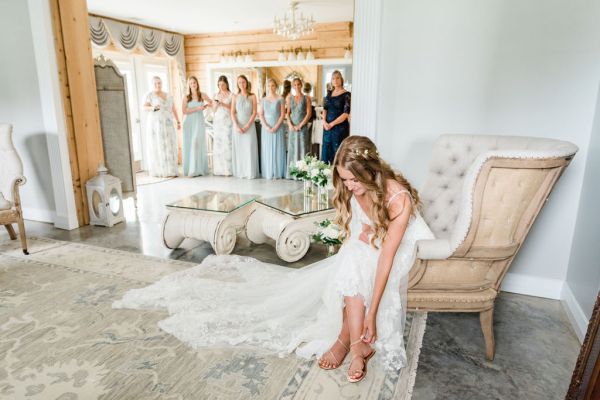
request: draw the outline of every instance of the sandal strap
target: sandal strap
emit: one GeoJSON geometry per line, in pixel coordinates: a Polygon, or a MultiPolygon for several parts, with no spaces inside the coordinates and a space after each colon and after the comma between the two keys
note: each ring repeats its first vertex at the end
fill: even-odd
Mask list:
{"type": "Polygon", "coordinates": [[[340,363],[333,353],[334,352],[330,351],[329,352],[335,361],[337,365],[340,365],[340,363]]]}
{"type": "Polygon", "coordinates": [[[362,338],[359,338],[361,339],[357,339],[356,341],[350,343],[350,347],[351,347],[357,344],[362,342],[362,338]]]}
{"type": "Polygon", "coordinates": [[[337,340],[344,348],[346,351],[350,351],[349,347],[344,344],[342,340],[338,337],[337,340]]]}
{"type": "Polygon", "coordinates": [[[353,361],[358,358],[362,358],[363,360],[363,368],[361,369],[359,369],[355,368],[352,372],[349,367],[348,372],[353,374],[361,372],[364,373],[365,367],[366,365],[365,358],[361,356],[363,355],[355,354],[351,359],[350,363],[351,365],[353,361]]]}

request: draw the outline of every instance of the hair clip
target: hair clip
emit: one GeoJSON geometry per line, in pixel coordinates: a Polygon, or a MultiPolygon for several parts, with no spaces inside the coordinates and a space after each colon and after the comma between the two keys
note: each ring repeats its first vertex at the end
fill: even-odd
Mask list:
{"type": "MultiPolygon", "coordinates": [[[[366,159],[369,155],[369,149],[367,149],[365,148],[364,150],[354,149],[354,152],[355,156],[361,156],[366,159]]],[[[373,154],[372,157],[377,158],[379,157],[379,154],[377,150],[376,149],[374,157],[373,154]]],[[[372,154],[374,153],[370,153],[372,154]]]]}

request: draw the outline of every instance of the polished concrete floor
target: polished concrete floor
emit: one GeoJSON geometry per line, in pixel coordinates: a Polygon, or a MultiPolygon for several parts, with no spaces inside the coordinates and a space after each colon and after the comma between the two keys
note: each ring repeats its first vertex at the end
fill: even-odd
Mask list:
{"type": "MultiPolygon", "coordinates": [[[[579,349],[579,343],[571,328],[561,304],[557,301],[513,294],[503,292],[497,300],[494,325],[497,350],[495,360],[491,363],[484,358],[484,345],[477,314],[429,314],[413,396],[414,400],[429,399],[564,399],[579,349]]],[[[71,231],[58,230],[49,224],[27,221],[26,226],[28,235],[44,236],[60,240],[72,241],[161,257],[200,262],[213,251],[207,243],[187,241],[182,249],[172,250],[164,248],[160,235],[161,222],[166,212],[164,205],[188,195],[204,190],[215,190],[255,194],[264,196],[283,194],[301,187],[300,182],[288,181],[244,180],[232,178],[207,177],[203,178],[180,178],[138,187],[137,209],[132,198],[125,200],[125,222],[110,228],[88,226],[71,231]]],[[[302,260],[292,264],[283,263],[270,245],[251,246],[243,243],[236,247],[234,253],[254,257],[266,262],[282,264],[292,267],[301,267],[324,257],[324,248],[315,245],[302,260]]],[[[6,231],[0,231],[0,241],[7,238],[6,231]]]]}

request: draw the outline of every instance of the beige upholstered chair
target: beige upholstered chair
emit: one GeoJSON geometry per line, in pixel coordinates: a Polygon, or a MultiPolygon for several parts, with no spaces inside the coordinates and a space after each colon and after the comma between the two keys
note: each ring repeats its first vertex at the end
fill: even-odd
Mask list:
{"type": "Polygon", "coordinates": [[[0,123],[0,224],[5,226],[11,239],[15,240],[17,237],[12,225],[17,222],[23,253],[28,254],[23,217],[21,209],[19,193],[19,187],[27,181],[23,175],[23,166],[21,160],[18,155],[12,141],[12,125],[0,123]]]}
{"type": "Polygon", "coordinates": [[[494,303],[504,276],[556,182],[579,148],[573,144],[557,140],[523,137],[472,135],[443,135],[435,143],[426,183],[420,193],[423,201],[423,216],[436,236],[436,240],[425,240],[418,243],[417,258],[409,274],[408,309],[441,312],[479,312],[485,342],[487,359],[493,360],[495,351],[493,329],[494,303]]]}

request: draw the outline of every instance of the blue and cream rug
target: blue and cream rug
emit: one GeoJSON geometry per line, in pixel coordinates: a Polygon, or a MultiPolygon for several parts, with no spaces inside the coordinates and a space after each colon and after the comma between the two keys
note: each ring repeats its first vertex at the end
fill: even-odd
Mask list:
{"type": "Polygon", "coordinates": [[[30,256],[23,256],[18,241],[0,241],[0,398],[21,399],[339,399],[410,399],[426,322],[426,313],[408,313],[405,334],[409,365],[398,374],[389,374],[371,367],[366,379],[358,384],[347,383],[345,377],[348,361],[336,371],[319,370],[316,361],[308,361],[291,356],[282,358],[261,355],[248,349],[232,348],[212,348],[193,350],[159,329],[156,323],[166,316],[159,311],[113,310],[110,305],[129,289],[144,286],[169,273],[191,267],[191,263],[161,259],[70,242],[63,242],[42,238],[29,238],[30,256]]]}

